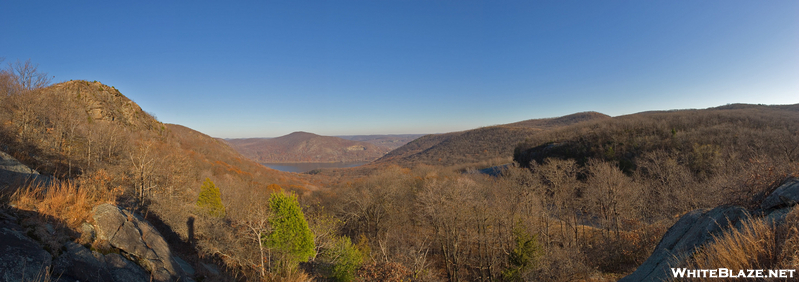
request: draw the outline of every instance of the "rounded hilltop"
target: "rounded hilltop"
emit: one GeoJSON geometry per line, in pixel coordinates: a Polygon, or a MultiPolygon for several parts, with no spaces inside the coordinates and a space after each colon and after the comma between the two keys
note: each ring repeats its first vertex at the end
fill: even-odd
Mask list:
{"type": "Polygon", "coordinates": [[[78,107],[86,112],[90,121],[108,122],[119,123],[126,126],[138,129],[151,129],[158,128],[159,122],[151,115],[143,111],[140,106],[124,95],[119,90],[114,87],[103,84],[97,81],[75,80],[55,84],[45,89],[45,93],[50,93],[56,95],[67,95],[72,101],[76,102],[78,107]]]}

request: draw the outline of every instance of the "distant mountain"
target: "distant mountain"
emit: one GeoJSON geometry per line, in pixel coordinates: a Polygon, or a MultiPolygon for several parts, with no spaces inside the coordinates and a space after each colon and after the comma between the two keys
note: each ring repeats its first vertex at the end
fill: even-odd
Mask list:
{"type": "Polygon", "coordinates": [[[392,150],[396,149],[416,139],[425,135],[426,134],[394,134],[390,135],[359,135],[339,136],[335,136],[344,139],[356,141],[367,142],[372,144],[381,146],[385,146],[392,150]]]}
{"type": "Polygon", "coordinates": [[[264,138],[230,139],[225,140],[236,150],[246,157],[261,163],[285,163],[352,162],[372,161],[382,156],[391,150],[387,147],[365,142],[349,140],[337,137],[323,136],[305,132],[295,132],[287,135],[275,138],[264,138]]]}
{"type": "Polygon", "coordinates": [[[741,163],[752,162],[764,155],[775,156],[769,158],[784,158],[793,164],[799,151],[799,133],[797,125],[799,121],[799,104],[783,105],[730,104],[723,106],[705,109],[650,111],[616,117],[591,124],[581,124],[566,128],[559,128],[535,135],[519,144],[514,153],[514,160],[522,166],[527,166],[533,162],[541,164],[548,158],[572,159],[581,164],[591,159],[603,159],[617,164],[623,171],[631,173],[644,158],[658,152],[668,153],[671,158],[685,162],[696,173],[710,174],[722,162],[741,157],[741,163]],[[699,168],[705,165],[712,168],[699,168]]]}
{"type": "Polygon", "coordinates": [[[556,118],[534,119],[507,124],[485,127],[459,132],[426,135],[392,151],[376,161],[376,163],[392,163],[404,166],[411,166],[420,164],[452,166],[457,165],[461,166],[470,165],[482,166],[510,162],[513,156],[514,148],[529,137],[542,131],[588,121],[611,118],[609,116],[595,112],[583,112],[556,118]]]}

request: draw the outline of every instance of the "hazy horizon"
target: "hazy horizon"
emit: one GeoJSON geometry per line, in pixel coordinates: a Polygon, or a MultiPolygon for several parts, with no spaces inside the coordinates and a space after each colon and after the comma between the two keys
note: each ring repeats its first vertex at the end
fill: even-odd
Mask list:
{"type": "Polygon", "coordinates": [[[799,1],[660,1],[565,2],[401,1],[184,2],[152,3],[120,2],[4,1],[0,10],[0,25],[6,27],[0,41],[0,55],[6,63],[29,59],[55,78],[54,82],[82,79],[112,85],[163,122],[179,124],[219,138],[279,137],[299,130],[327,136],[443,133],[532,119],[557,117],[591,110],[613,116],[645,111],[713,107],[733,103],[768,104],[799,104],[799,1]]]}

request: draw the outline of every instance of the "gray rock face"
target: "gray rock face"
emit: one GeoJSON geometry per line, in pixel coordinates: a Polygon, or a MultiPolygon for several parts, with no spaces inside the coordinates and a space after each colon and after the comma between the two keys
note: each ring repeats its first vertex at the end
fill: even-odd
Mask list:
{"type": "Polygon", "coordinates": [[[107,255],[104,257],[109,268],[114,281],[119,282],[145,282],[149,281],[149,276],[146,271],[136,264],[126,259],[118,254],[112,253],[107,255]]]}
{"type": "Polygon", "coordinates": [[[714,235],[718,236],[724,230],[731,227],[740,227],[741,221],[749,217],[749,213],[741,207],[733,206],[724,206],[709,210],[695,210],[681,217],[665,234],[649,258],[631,274],[618,281],[661,281],[671,279],[670,267],[675,266],[681,261],[692,255],[696,248],[712,240],[714,235]]]}
{"type": "Polygon", "coordinates": [[[91,251],[83,246],[72,242],[65,243],[66,251],[56,260],[53,272],[55,277],[70,278],[80,281],[97,282],[114,281],[106,265],[105,257],[100,253],[91,251]]]}
{"type": "Polygon", "coordinates": [[[17,185],[32,182],[35,184],[46,184],[50,181],[49,177],[43,176],[36,171],[19,162],[18,160],[4,152],[0,151],[0,187],[12,185],[17,185]]]}
{"type": "Polygon", "coordinates": [[[0,170],[4,170],[6,171],[24,174],[38,175],[39,174],[36,170],[31,169],[18,161],[18,160],[4,152],[0,152],[0,170]]]}
{"type": "Polygon", "coordinates": [[[195,273],[195,271],[191,265],[182,259],[176,256],[173,258],[183,271],[185,273],[189,275],[189,276],[193,276],[195,273]]]}
{"type": "Polygon", "coordinates": [[[95,220],[98,239],[107,241],[111,240],[119,229],[127,220],[118,207],[108,204],[102,204],[92,209],[93,215],[93,219],[95,220]]]}
{"type": "Polygon", "coordinates": [[[155,259],[157,258],[154,252],[147,247],[143,242],[141,233],[134,222],[127,221],[120,227],[114,236],[110,241],[111,245],[124,251],[140,258],[151,259],[155,259]]]}
{"type": "Polygon", "coordinates": [[[799,202],[799,178],[795,178],[787,181],[782,185],[773,191],[761,204],[761,209],[766,210],[782,207],[788,206],[792,206],[799,202]]]}
{"type": "Polygon", "coordinates": [[[172,257],[168,244],[154,227],[137,215],[121,210],[117,207],[109,204],[103,204],[93,209],[98,239],[109,241],[112,246],[121,250],[133,257],[149,271],[154,281],[168,281],[180,278],[184,275],[172,257]]]}
{"type": "Polygon", "coordinates": [[[3,222],[0,226],[0,282],[23,281],[34,281],[34,279],[44,277],[47,269],[51,266],[52,258],[50,254],[46,251],[37,243],[23,234],[18,226],[3,222]]]}

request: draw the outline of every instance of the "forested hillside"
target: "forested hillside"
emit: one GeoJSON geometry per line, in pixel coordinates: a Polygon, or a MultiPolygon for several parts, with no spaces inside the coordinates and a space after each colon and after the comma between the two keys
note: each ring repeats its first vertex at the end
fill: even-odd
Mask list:
{"type": "MultiPolygon", "coordinates": [[[[34,65],[29,63],[0,71],[0,149],[51,179],[48,183],[13,182],[2,188],[2,205],[15,207],[4,211],[24,220],[30,212],[41,216],[40,223],[25,225],[32,230],[49,225],[64,226],[51,241],[39,242],[47,246],[59,246],[71,240],[80,241],[82,223],[91,220],[91,208],[103,202],[111,202],[130,210],[149,215],[148,219],[163,223],[161,232],[175,234],[175,238],[195,245],[197,250],[184,249],[188,257],[197,256],[205,263],[217,263],[229,272],[213,277],[220,279],[251,269],[247,262],[252,254],[246,244],[238,240],[251,210],[251,199],[268,199],[270,192],[283,191],[304,194],[319,189],[310,176],[291,175],[272,170],[243,157],[224,142],[179,125],[162,124],[113,87],[96,82],[77,80],[50,85],[45,76],[37,72],[34,65]],[[225,218],[209,215],[196,207],[204,178],[213,181],[219,189],[221,201],[225,208],[225,218]],[[24,82],[40,78],[40,83],[28,84],[24,82]],[[36,185],[55,185],[50,188],[36,185]]],[[[58,247],[54,247],[53,257],[58,257],[58,247]]]]}
{"type": "Polygon", "coordinates": [[[384,146],[392,150],[400,147],[424,135],[425,134],[394,134],[390,135],[358,135],[336,136],[340,138],[349,140],[367,142],[376,145],[384,146]]]}
{"type": "Polygon", "coordinates": [[[516,145],[541,131],[587,121],[610,118],[604,114],[593,112],[584,112],[557,118],[528,120],[509,124],[485,127],[460,132],[426,135],[392,151],[377,161],[377,163],[387,163],[405,166],[412,166],[421,164],[430,165],[453,166],[488,166],[498,164],[508,163],[516,145]]]}
{"type": "MultiPolygon", "coordinates": [[[[418,165],[411,169],[398,168],[381,170],[366,178],[334,189],[336,194],[320,197],[344,222],[342,230],[352,238],[360,238],[381,249],[375,261],[392,266],[395,275],[423,280],[474,281],[502,280],[517,281],[597,281],[614,280],[635,270],[649,255],[666,230],[682,215],[692,210],[712,208],[721,205],[739,205],[755,213],[761,201],[786,179],[799,173],[799,105],[775,106],[731,105],[713,109],[649,112],[613,118],[603,118],[532,132],[515,150],[516,166],[508,167],[499,178],[476,174],[455,174],[439,167],[418,165]]],[[[447,139],[464,133],[427,136],[407,145],[444,144],[436,138],[447,139]]],[[[703,262],[714,265],[728,254],[705,254],[703,262]]],[[[776,258],[763,266],[783,265],[791,260],[776,258]]],[[[756,260],[744,254],[735,254],[738,260],[756,260]]]]}
{"type": "Polygon", "coordinates": [[[244,156],[260,163],[295,163],[350,162],[358,162],[371,161],[382,156],[390,150],[388,147],[369,143],[328,136],[322,136],[305,132],[295,132],[284,136],[273,138],[226,139],[226,141],[244,156]]]}

